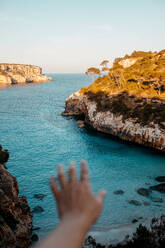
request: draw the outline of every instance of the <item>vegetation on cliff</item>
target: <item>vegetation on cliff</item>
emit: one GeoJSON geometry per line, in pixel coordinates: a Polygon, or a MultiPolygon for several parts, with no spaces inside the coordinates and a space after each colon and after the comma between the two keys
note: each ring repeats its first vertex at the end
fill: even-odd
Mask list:
{"type": "Polygon", "coordinates": [[[92,79],[93,82],[94,80],[94,75],[96,74],[97,75],[101,75],[101,72],[99,68],[91,67],[89,68],[88,68],[85,74],[87,75],[91,75],[92,79]]]}
{"type": "Polygon", "coordinates": [[[88,87],[80,89],[80,93],[87,94],[90,92],[95,93],[102,92],[105,94],[116,94],[120,93],[124,91],[130,95],[134,95],[137,97],[144,97],[151,98],[155,97],[160,99],[165,100],[165,50],[158,52],[152,52],[134,51],[131,55],[127,55],[124,57],[115,59],[112,67],[108,69],[107,64],[103,66],[102,71],[108,71],[107,75],[102,75],[104,76],[98,78],[95,82],[88,87]]]}

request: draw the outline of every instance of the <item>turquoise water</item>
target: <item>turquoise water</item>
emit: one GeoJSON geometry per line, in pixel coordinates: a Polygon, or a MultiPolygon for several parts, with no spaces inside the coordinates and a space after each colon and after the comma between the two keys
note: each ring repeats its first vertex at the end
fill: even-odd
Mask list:
{"type": "MultiPolygon", "coordinates": [[[[109,138],[104,135],[88,132],[78,128],[76,123],[73,119],[67,120],[60,114],[64,110],[65,100],[70,94],[90,84],[89,78],[84,75],[78,74],[59,74],[53,75],[54,81],[40,84],[31,84],[20,86],[13,86],[0,90],[0,143],[10,151],[10,159],[7,165],[11,173],[17,177],[20,190],[20,195],[26,195],[31,208],[39,205],[44,208],[44,212],[38,214],[34,214],[34,227],[38,226],[42,228],[37,232],[41,238],[44,236],[57,225],[58,221],[57,213],[52,195],[49,188],[49,177],[56,174],[56,164],[63,162],[67,169],[69,160],[76,161],[77,165],[81,159],[87,159],[89,166],[92,188],[95,193],[101,188],[105,188],[107,192],[104,209],[100,218],[92,229],[99,230],[107,229],[114,224],[118,224],[131,223],[132,219],[140,217],[147,218],[160,215],[165,209],[164,203],[153,203],[150,196],[148,199],[136,193],[136,189],[140,187],[147,187],[156,183],[154,179],[156,176],[165,175],[165,156],[148,149],[133,145],[109,138]],[[149,206],[135,206],[128,204],[128,200],[137,199],[142,202],[147,200],[152,204],[149,206]],[[41,202],[32,196],[37,193],[42,193],[47,195],[41,202]],[[113,190],[121,189],[126,192],[122,195],[114,195],[113,190]]],[[[165,196],[155,192],[151,196],[161,197],[165,200],[165,196]]]]}

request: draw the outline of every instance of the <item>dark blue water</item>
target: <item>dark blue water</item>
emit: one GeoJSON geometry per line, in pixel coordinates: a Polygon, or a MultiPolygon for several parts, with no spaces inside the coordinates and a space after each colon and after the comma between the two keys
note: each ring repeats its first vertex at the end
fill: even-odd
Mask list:
{"type": "MultiPolygon", "coordinates": [[[[92,187],[95,192],[104,187],[107,191],[107,196],[105,202],[105,206],[99,221],[95,224],[94,229],[104,229],[108,228],[113,224],[131,223],[132,219],[140,217],[147,218],[160,215],[165,209],[164,203],[156,203],[152,202],[151,197],[146,198],[137,194],[135,190],[139,187],[148,187],[156,183],[154,179],[156,176],[165,175],[165,157],[162,155],[151,150],[133,145],[123,143],[117,140],[113,140],[102,135],[88,133],[84,130],[78,128],[74,120],[67,120],[60,114],[64,110],[65,100],[70,94],[91,83],[85,75],[77,74],[58,74],[52,75],[55,81],[41,84],[32,84],[10,87],[0,90],[0,143],[10,151],[10,159],[7,165],[11,173],[17,177],[20,189],[20,195],[26,195],[31,208],[39,205],[44,208],[44,212],[40,214],[34,214],[34,227],[38,226],[42,229],[37,233],[42,237],[55,227],[58,222],[57,214],[53,198],[49,188],[49,177],[56,174],[56,164],[63,162],[67,169],[69,160],[74,160],[78,164],[81,159],[87,159],[89,166],[92,187]],[[149,206],[133,206],[128,204],[128,200],[137,199],[142,202],[147,200],[152,204],[149,206]],[[32,196],[37,193],[42,193],[47,195],[41,202],[32,196]],[[113,190],[121,189],[125,191],[124,195],[114,195],[113,190]]],[[[152,196],[161,197],[165,200],[164,196],[158,193],[152,193],[152,196]]]]}

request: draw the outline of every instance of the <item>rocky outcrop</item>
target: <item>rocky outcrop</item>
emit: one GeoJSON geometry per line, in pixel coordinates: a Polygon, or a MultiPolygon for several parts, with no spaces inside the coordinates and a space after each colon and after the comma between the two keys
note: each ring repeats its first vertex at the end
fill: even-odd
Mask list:
{"type": "Polygon", "coordinates": [[[82,94],[80,91],[71,95],[66,101],[66,106],[63,115],[68,115],[79,116],[84,117],[85,124],[93,128],[98,131],[116,136],[123,140],[129,141],[160,150],[165,152],[165,103],[163,100],[152,98],[138,98],[134,96],[130,96],[125,92],[119,94],[113,95],[106,95],[102,92],[96,93],[89,92],[86,94],[82,94]]]}
{"type": "Polygon", "coordinates": [[[151,52],[135,51],[130,55],[126,55],[122,58],[116,58],[111,68],[106,68],[107,74],[97,78],[93,83],[86,88],[82,88],[79,92],[73,93],[66,101],[66,106],[63,115],[72,115],[81,120],[82,126],[85,124],[98,131],[116,136],[123,140],[129,141],[160,150],[165,152],[165,50],[158,52],[151,52]]]}
{"type": "Polygon", "coordinates": [[[32,214],[29,207],[25,196],[18,197],[19,190],[16,178],[11,175],[7,170],[5,165],[0,164],[0,248],[24,248],[28,247],[31,241],[30,237],[32,228],[32,214]]]}
{"type": "Polygon", "coordinates": [[[51,81],[52,79],[43,74],[42,73],[42,69],[38,66],[27,65],[19,64],[2,64],[1,62],[0,67],[0,82],[1,86],[3,83],[4,85],[11,84],[23,83],[42,82],[51,81]]]}

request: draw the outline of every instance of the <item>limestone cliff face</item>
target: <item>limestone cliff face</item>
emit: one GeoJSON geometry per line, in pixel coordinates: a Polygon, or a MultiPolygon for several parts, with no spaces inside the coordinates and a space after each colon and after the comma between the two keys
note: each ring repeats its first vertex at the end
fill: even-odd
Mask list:
{"type": "Polygon", "coordinates": [[[0,84],[13,84],[22,83],[41,82],[49,81],[53,80],[51,78],[46,76],[43,74],[42,73],[42,69],[38,66],[27,65],[19,64],[0,64],[0,84]]]}
{"type": "Polygon", "coordinates": [[[19,190],[16,178],[11,175],[3,164],[0,164],[0,248],[27,248],[30,243],[30,238],[32,227],[32,214],[29,207],[25,196],[18,197],[19,190]]]}
{"type": "Polygon", "coordinates": [[[80,94],[80,91],[71,95],[66,101],[66,106],[63,115],[82,116],[84,115],[84,120],[85,124],[89,125],[96,130],[119,137],[121,139],[133,142],[157,149],[165,152],[165,102],[158,99],[137,98],[133,96],[129,96],[127,93],[123,93],[116,95],[92,94],[86,95],[80,94]]]}

